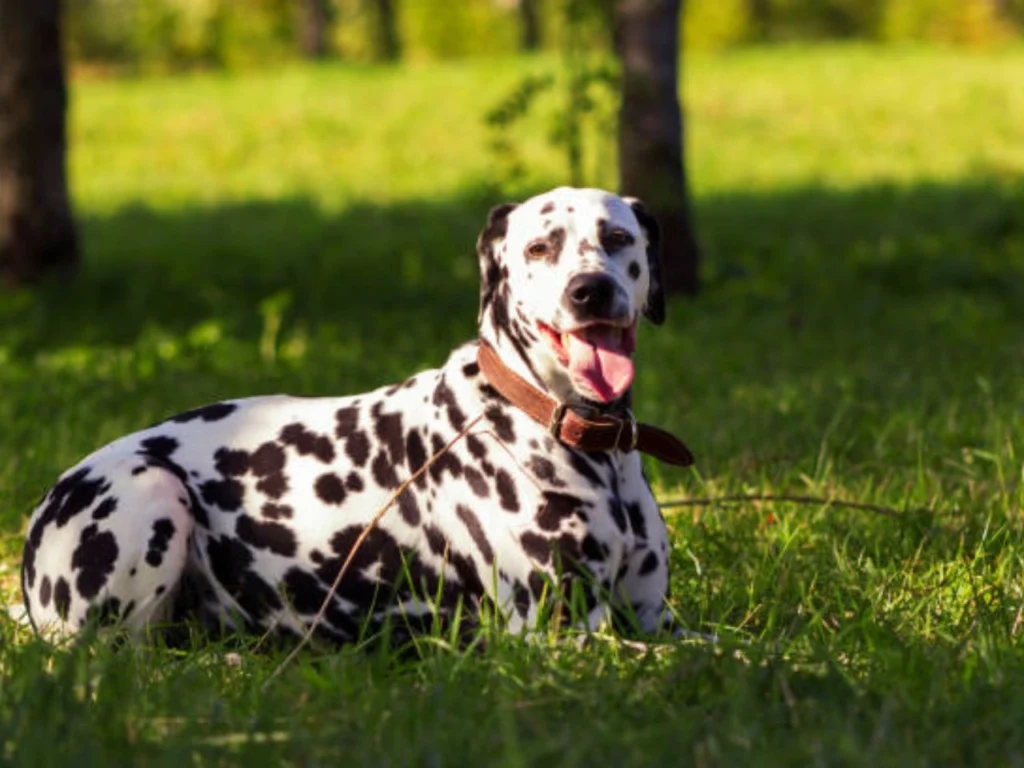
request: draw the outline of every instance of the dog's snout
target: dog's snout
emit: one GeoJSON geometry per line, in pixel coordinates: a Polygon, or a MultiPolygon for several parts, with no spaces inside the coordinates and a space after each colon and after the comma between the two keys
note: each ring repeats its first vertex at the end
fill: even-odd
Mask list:
{"type": "Polygon", "coordinates": [[[616,285],[613,279],[605,274],[595,273],[576,275],[569,281],[565,292],[568,306],[580,317],[606,317],[611,315],[615,296],[616,285]]]}

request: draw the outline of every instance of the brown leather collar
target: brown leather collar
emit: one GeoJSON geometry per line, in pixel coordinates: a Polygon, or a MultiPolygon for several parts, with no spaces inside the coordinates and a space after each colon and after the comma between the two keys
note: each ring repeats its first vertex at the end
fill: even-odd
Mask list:
{"type": "Polygon", "coordinates": [[[616,449],[626,452],[638,450],[674,466],[691,466],[694,462],[693,454],[679,439],[665,431],[646,424],[638,424],[630,411],[626,409],[624,417],[595,411],[595,418],[585,418],[566,404],[555,401],[519,376],[505,365],[494,350],[486,342],[480,341],[477,358],[481,370],[492,386],[503,396],[538,423],[546,426],[551,434],[565,445],[586,452],[604,452],[616,449]]]}

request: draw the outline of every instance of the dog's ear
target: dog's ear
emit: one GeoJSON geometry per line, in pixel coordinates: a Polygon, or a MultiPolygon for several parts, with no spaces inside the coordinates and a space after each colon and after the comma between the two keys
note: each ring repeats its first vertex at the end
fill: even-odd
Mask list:
{"type": "Polygon", "coordinates": [[[505,203],[493,207],[490,211],[487,223],[477,240],[477,252],[479,260],[481,277],[480,298],[480,307],[478,321],[482,320],[486,307],[490,302],[500,280],[500,267],[495,251],[496,243],[505,237],[507,230],[508,216],[514,209],[518,207],[518,203],[505,203]]]}
{"type": "Polygon", "coordinates": [[[631,208],[638,222],[645,232],[647,243],[646,255],[648,264],[649,280],[650,285],[647,299],[644,309],[644,314],[654,325],[663,325],[666,315],[666,310],[661,268],[661,233],[657,220],[646,209],[643,203],[638,198],[626,197],[625,201],[631,208]]]}

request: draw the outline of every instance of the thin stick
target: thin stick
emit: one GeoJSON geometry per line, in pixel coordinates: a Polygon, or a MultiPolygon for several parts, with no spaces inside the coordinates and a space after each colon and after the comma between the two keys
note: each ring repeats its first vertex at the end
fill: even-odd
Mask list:
{"type": "Polygon", "coordinates": [[[342,579],[360,547],[382,517],[408,487],[433,465],[435,461],[445,454],[460,440],[484,417],[482,412],[473,419],[448,443],[428,459],[422,466],[400,485],[373,517],[354,542],[326,595],[318,612],[297,645],[269,676],[262,685],[265,690],[269,685],[298,654],[309,641],[326,612],[342,579]]]}
{"type": "Polygon", "coordinates": [[[657,503],[662,509],[701,506],[710,506],[722,504],[733,504],[753,502],[788,503],[807,505],[830,506],[855,509],[874,512],[888,517],[899,517],[903,514],[897,509],[879,505],[813,496],[777,494],[742,494],[717,497],[686,499],[672,499],[657,503]]]}

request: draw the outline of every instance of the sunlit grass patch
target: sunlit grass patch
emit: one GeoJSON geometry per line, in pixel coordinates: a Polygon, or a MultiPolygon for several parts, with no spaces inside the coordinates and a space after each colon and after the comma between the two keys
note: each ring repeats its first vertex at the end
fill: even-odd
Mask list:
{"type": "MultiPolygon", "coordinates": [[[[698,301],[673,301],[666,326],[640,333],[637,416],[679,432],[699,457],[694,471],[647,465],[659,498],[705,501],[665,511],[673,539],[673,609],[685,626],[720,637],[718,645],[670,642],[646,649],[614,637],[534,643],[497,634],[468,652],[437,632],[408,659],[384,652],[310,648],[268,683],[286,651],[249,642],[114,651],[101,642],[53,651],[0,613],[0,755],[21,765],[153,763],[565,764],[1004,763],[1024,753],[1019,714],[1024,706],[1024,526],[1021,485],[1024,448],[1024,140],[1024,56],[1019,49],[985,54],[857,47],[762,50],[689,59],[686,71],[691,163],[707,284],[698,301]],[[849,500],[892,512],[793,501],[717,504],[706,500],[752,493],[849,500]]],[[[309,395],[363,391],[442,361],[448,349],[472,336],[478,298],[474,241],[490,203],[564,181],[565,163],[537,125],[520,126],[530,178],[504,189],[488,153],[483,115],[522,75],[555,65],[539,59],[375,70],[332,65],[243,75],[79,82],[73,93],[73,183],[87,261],[76,281],[0,297],[0,595],[16,603],[20,531],[29,508],[60,472],[98,444],[205,401],[278,391],[309,395]]]]}

